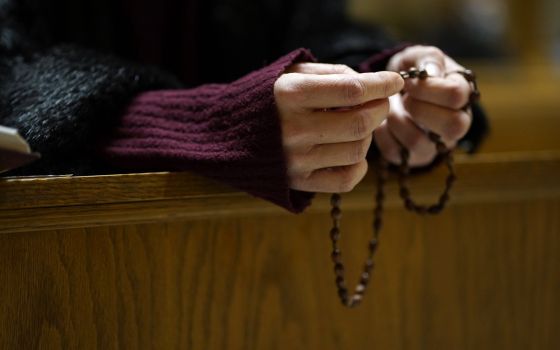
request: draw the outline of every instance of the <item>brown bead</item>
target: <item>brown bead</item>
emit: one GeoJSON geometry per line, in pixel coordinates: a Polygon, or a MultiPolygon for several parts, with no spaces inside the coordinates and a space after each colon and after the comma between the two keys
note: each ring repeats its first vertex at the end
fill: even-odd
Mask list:
{"type": "Polygon", "coordinates": [[[334,267],[335,275],[338,277],[344,277],[344,266],[340,263],[336,263],[334,267]]]}
{"type": "Polygon", "coordinates": [[[428,78],[429,75],[428,74],[427,70],[423,69],[419,71],[418,75],[419,79],[423,80],[427,78],[428,78]]]}
{"type": "Polygon", "coordinates": [[[413,201],[409,198],[408,197],[405,201],[405,205],[406,209],[410,210],[414,210],[414,205],[413,201]]]}
{"type": "Polygon", "coordinates": [[[407,188],[403,187],[402,186],[399,192],[401,198],[405,199],[410,196],[410,192],[407,188]]]}
{"type": "Polygon", "coordinates": [[[377,218],[381,217],[381,216],[383,212],[383,206],[381,205],[379,205],[375,208],[374,213],[375,217],[377,218]]]}
{"type": "Polygon", "coordinates": [[[360,294],[355,294],[354,296],[353,294],[351,301],[352,299],[351,307],[353,307],[357,306],[362,302],[363,298],[364,297],[360,294]]]}
{"type": "Polygon", "coordinates": [[[442,211],[444,206],[440,203],[441,204],[436,204],[431,206],[428,208],[428,212],[431,214],[437,214],[441,212],[442,211]]]}
{"type": "Polygon", "coordinates": [[[370,259],[372,258],[368,259],[364,265],[364,272],[371,273],[372,270],[374,266],[374,263],[372,259],[370,259]]]}
{"type": "Polygon", "coordinates": [[[466,80],[468,81],[472,81],[476,79],[476,75],[475,74],[472,70],[466,69],[463,72],[463,74],[466,80]]]}
{"type": "Polygon", "coordinates": [[[432,132],[428,132],[428,136],[431,142],[436,143],[436,144],[440,142],[441,142],[441,137],[437,134],[432,132]]]}
{"type": "Polygon", "coordinates": [[[337,276],[335,282],[336,286],[340,289],[346,289],[345,280],[343,277],[339,276],[337,276]]]}
{"type": "Polygon", "coordinates": [[[420,215],[426,215],[424,214],[428,213],[428,208],[425,206],[415,206],[414,209],[414,211],[420,215]]]}
{"type": "Polygon", "coordinates": [[[330,234],[331,240],[336,241],[338,241],[340,238],[340,231],[337,227],[333,227],[330,232],[330,234]]]}
{"type": "Polygon", "coordinates": [[[336,193],[331,196],[331,206],[335,207],[339,207],[341,203],[341,195],[336,193]]]}
{"type": "Polygon", "coordinates": [[[375,251],[377,248],[378,244],[378,240],[374,238],[369,241],[368,249],[369,247],[370,252],[375,252],[375,251]]]}
{"type": "Polygon", "coordinates": [[[361,275],[360,279],[360,283],[364,285],[367,285],[369,281],[370,275],[368,272],[363,272],[361,275]]]}
{"type": "Polygon", "coordinates": [[[340,208],[336,207],[333,207],[331,211],[331,217],[336,220],[340,220],[342,215],[340,208]]]}
{"type": "Polygon", "coordinates": [[[355,289],[355,293],[358,294],[363,294],[365,291],[366,290],[366,286],[362,284],[358,284],[355,289]]]}
{"type": "Polygon", "coordinates": [[[450,198],[448,193],[444,193],[440,196],[439,200],[440,204],[441,202],[442,204],[447,202],[450,198]]]}
{"type": "Polygon", "coordinates": [[[339,249],[335,249],[331,254],[331,258],[332,260],[335,264],[340,263],[341,263],[341,251],[339,249]]]}
{"type": "Polygon", "coordinates": [[[456,176],[452,174],[448,176],[446,180],[446,185],[449,187],[455,182],[456,178],[456,176]]]}
{"type": "Polygon", "coordinates": [[[339,288],[338,290],[338,294],[342,301],[349,299],[348,298],[348,293],[347,289],[343,288],[339,288]]]}
{"type": "Polygon", "coordinates": [[[442,154],[448,152],[448,150],[444,143],[438,142],[436,145],[437,152],[440,154],[442,154]]]}
{"type": "Polygon", "coordinates": [[[418,77],[418,69],[414,67],[410,68],[409,67],[408,73],[410,77],[410,78],[414,78],[418,77]]]}
{"type": "Polygon", "coordinates": [[[401,148],[400,152],[401,158],[406,159],[410,158],[409,157],[409,151],[405,148],[401,148]]]}
{"type": "Polygon", "coordinates": [[[474,91],[470,94],[469,99],[469,103],[471,104],[476,102],[480,99],[481,95],[479,91],[474,91]]]}
{"type": "Polygon", "coordinates": [[[382,227],[382,220],[379,218],[374,219],[373,228],[375,232],[379,232],[382,227]]]}

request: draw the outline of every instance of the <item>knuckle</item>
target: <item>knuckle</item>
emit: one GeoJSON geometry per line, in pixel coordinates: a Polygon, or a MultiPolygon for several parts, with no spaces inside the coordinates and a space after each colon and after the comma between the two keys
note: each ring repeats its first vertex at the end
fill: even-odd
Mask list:
{"type": "Polygon", "coordinates": [[[356,139],[363,139],[369,137],[373,132],[390,114],[390,106],[389,99],[384,99],[379,102],[380,103],[372,108],[367,108],[357,111],[351,121],[352,136],[356,139]]]}
{"type": "Polygon", "coordinates": [[[461,111],[456,111],[452,117],[448,119],[445,129],[446,138],[450,140],[457,140],[464,136],[468,130],[470,124],[470,120],[469,116],[465,113],[461,111]]]}
{"type": "Polygon", "coordinates": [[[362,139],[368,136],[373,130],[372,123],[373,125],[372,119],[369,114],[364,112],[365,111],[361,111],[355,114],[354,118],[352,118],[351,127],[352,136],[356,139],[362,139]]]}
{"type": "Polygon", "coordinates": [[[340,180],[338,184],[338,192],[351,192],[354,188],[360,181],[365,174],[362,174],[362,168],[358,166],[348,166],[343,171],[340,176],[340,180]]]}
{"type": "Polygon", "coordinates": [[[351,151],[349,157],[350,157],[350,161],[352,164],[360,162],[366,158],[367,153],[369,146],[369,139],[365,139],[363,140],[356,141],[352,143],[351,151]]]}
{"type": "Polygon", "coordinates": [[[355,171],[351,168],[350,168],[342,172],[339,183],[338,184],[338,192],[339,192],[343,193],[352,191],[356,184],[357,184],[355,171]]]}
{"type": "Polygon", "coordinates": [[[304,75],[296,77],[295,76],[289,77],[292,74],[286,74],[286,79],[279,84],[275,90],[275,96],[277,100],[283,101],[287,101],[299,103],[304,102],[309,99],[308,90],[310,83],[305,77],[304,75]]]}
{"type": "Polygon", "coordinates": [[[416,115],[418,113],[419,105],[418,100],[415,99],[408,96],[406,96],[402,101],[403,105],[408,112],[412,115],[416,115]]]}
{"type": "Polygon", "coordinates": [[[282,119],[281,121],[282,141],[284,146],[287,147],[305,143],[309,136],[309,132],[304,129],[300,124],[290,120],[282,119]]]}
{"type": "Polygon", "coordinates": [[[388,98],[386,98],[382,100],[381,99],[379,107],[381,112],[384,117],[388,115],[390,112],[390,102],[388,98]]]}
{"type": "Polygon", "coordinates": [[[366,94],[366,87],[363,81],[357,78],[352,77],[345,80],[344,83],[344,89],[345,97],[348,103],[353,104],[358,103],[363,100],[363,99],[366,94]]]}
{"type": "Polygon", "coordinates": [[[468,90],[461,84],[457,83],[450,86],[448,94],[449,94],[449,99],[450,107],[454,109],[459,109],[463,107],[468,101],[468,90]]]}
{"type": "Polygon", "coordinates": [[[429,164],[432,163],[435,158],[437,153],[436,154],[435,147],[432,151],[431,149],[430,152],[416,153],[411,154],[411,159],[410,161],[411,165],[416,166],[424,166],[429,164]]]}
{"type": "Polygon", "coordinates": [[[406,143],[409,149],[413,150],[422,148],[423,144],[424,146],[425,136],[420,132],[413,132],[415,133],[410,133],[407,138],[406,143]]]}
{"type": "Polygon", "coordinates": [[[306,164],[304,157],[301,156],[292,152],[286,152],[286,161],[287,165],[288,173],[296,173],[300,171],[303,167],[302,165],[306,164]]]}
{"type": "Polygon", "coordinates": [[[303,191],[314,191],[313,184],[309,179],[310,174],[308,173],[302,173],[300,174],[296,174],[289,176],[289,184],[290,188],[303,191]]]}
{"type": "Polygon", "coordinates": [[[335,70],[340,72],[348,74],[355,73],[355,71],[348,66],[343,64],[335,64],[335,70]]]}

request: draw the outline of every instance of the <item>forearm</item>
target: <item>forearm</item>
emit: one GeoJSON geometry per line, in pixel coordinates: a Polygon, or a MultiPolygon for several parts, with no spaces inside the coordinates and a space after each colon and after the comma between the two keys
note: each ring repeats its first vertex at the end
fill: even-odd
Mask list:
{"type": "Polygon", "coordinates": [[[281,130],[273,93],[273,84],[287,67],[296,62],[314,60],[309,51],[296,50],[273,63],[230,84],[212,84],[186,90],[171,90],[153,91],[139,94],[131,101],[111,133],[100,145],[100,156],[109,163],[113,169],[132,170],[188,170],[217,180],[261,198],[267,199],[293,212],[301,212],[310,202],[313,194],[290,190],[281,138],[281,130]]]}

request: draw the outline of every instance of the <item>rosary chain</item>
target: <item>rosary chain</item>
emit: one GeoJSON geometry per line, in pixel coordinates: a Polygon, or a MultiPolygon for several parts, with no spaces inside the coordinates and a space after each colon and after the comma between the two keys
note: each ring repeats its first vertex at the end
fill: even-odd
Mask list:
{"type": "MultiPolygon", "coordinates": [[[[335,284],[338,290],[338,295],[342,304],[350,308],[357,306],[361,303],[373,271],[374,263],[373,257],[378,247],[380,231],[383,225],[383,214],[385,194],[384,189],[388,177],[389,165],[385,159],[380,156],[378,161],[377,188],[375,200],[374,218],[372,228],[372,237],[368,244],[368,254],[359,281],[351,295],[349,292],[345,277],[345,268],[342,261],[342,254],[339,246],[339,242],[341,237],[340,222],[342,214],[340,194],[336,193],[331,196],[331,211],[332,227],[330,234],[332,245],[331,257],[334,264],[335,284]]],[[[452,150],[448,149],[442,141],[440,136],[432,132],[428,132],[428,137],[436,146],[438,154],[447,167],[448,171],[444,190],[435,204],[429,205],[418,205],[412,199],[406,180],[410,172],[409,163],[409,151],[403,147],[401,151],[401,164],[398,170],[398,184],[400,189],[399,193],[406,209],[421,214],[437,214],[441,212],[450,198],[449,193],[456,179],[453,163],[453,155],[452,150]]],[[[471,85],[471,93],[469,103],[463,108],[466,109],[480,97],[474,73],[469,70],[455,72],[463,75],[471,85]]],[[[410,68],[409,70],[400,72],[403,79],[411,79],[415,78],[424,79],[428,77],[427,71],[410,68]]]]}

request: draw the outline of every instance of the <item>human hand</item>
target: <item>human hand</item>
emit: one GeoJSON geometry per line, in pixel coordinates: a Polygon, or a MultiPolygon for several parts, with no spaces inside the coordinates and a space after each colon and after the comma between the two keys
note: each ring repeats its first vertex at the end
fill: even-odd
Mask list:
{"type": "Polygon", "coordinates": [[[274,94],[281,122],[283,145],[286,156],[290,187],[297,190],[316,192],[348,192],[364,177],[367,171],[366,155],[372,140],[372,131],[387,117],[389,110],[389,102],[388,97],[402,90],[404,82],[399,74],[391,72],[367,73],[360,74],[346,66],[314,63],[301,63],[294,65],[274,83],[274,94]]]}
{"type": "Polygon", "coordinates": [[[388,70],[401,71],[414,67],[427,70],[429,78],[424,80],[414,79],[405,81],[404,94],[391,97],[391,106],[389,116],[374,132],[374,139],[384,158],[395,164],[401,164],[400,153],[401,145],[408,149],[410,154],[409,164],[413,166],[422,166],[431,163],[437,154],[435,144],[428,139],[427,131],[432,131],[441,136],[442,140],[449,148],[453,148],[459,139],[465,135],[471,124],[471,111],[462,109],[468,104],[471,91],[471,86],[461,74],[451,73],[465,69],[434,46],[412,46],[393,56],[388,65],[388,70]]]}

